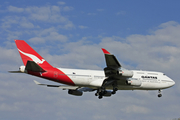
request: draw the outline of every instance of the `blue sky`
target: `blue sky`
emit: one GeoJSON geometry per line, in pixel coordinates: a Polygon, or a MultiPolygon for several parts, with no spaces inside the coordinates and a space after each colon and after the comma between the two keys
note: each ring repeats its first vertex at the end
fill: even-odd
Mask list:
{"type": "Polygon", "coordinates": [[[180,60],[180,32],[179,1],[165,1],[161,0],[157,1],[139,0],[120,1],[116,0],[112,1],[104,0],[95,1],[85,0],[74,1],[70,0],[62,1],[34,0],[28,1],[22,0],[12,1],[8,0],[6,1],[0,1],[0,67],[0,119],[12,120],[27,119],[58,119],[66,120],[73,119],[102,120],[106,119],[119,120],[131,119],[160,120],[169,120],[175,118],[180,118],[179,112],[180,108],[179,99],[180,101],[180,84],[179,80],[180,60]],[[158,91],[118,91],[117,94],[109,98],[105,98],[101,100],[94,96],[94,93],[86,93],[81,97],[71,96],[65,91],[59,89],[36,86],[33,82],[33,79],[43,83],[54,83],[38,78],[22,74],[10,74],[6,71],[13,70],[17,70],[23,64],[20,57],[13,39],[19,39],[24,40],[29,44],[51,64],[56,67],[91,69],[103,70],[105,63],[104,56],[100,48],[105,48],[116,56],[120,63],[126,68],[131,69],[160,71],[163,72],[173,79],[177,83],[174,87],[164,90],[162,99],[157,97],[158,91]]]}

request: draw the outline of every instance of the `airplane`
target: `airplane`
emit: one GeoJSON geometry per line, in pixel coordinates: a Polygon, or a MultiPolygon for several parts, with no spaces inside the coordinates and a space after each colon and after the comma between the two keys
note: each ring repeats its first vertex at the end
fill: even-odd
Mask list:
{"type": "Polygon", "coordinates": [[[148,71],[136,70],[128,70],[122,67],[114,55],[107,51],[106,49],[102,48],[102,50],[105,56],[106,66],[103,70],[87,70],[77,69],[57,68],[52,66],[42,57],[30,46],[23,40],[15,40],[15,42],[21,57],[24,64],[23,66],[20,66],[19,71],[8,71],[11,73],[24,73],[35,76],[43,78],[57,83],[61,83],[61,85],[54,85],[42,84],[36,81],[34,81],[37,85],[41,85],[49,87],[55,87],[60,88],[64,90],[68,90],[68,94],[78,96],[82,96],[84,92],[91,92],[96,91],[95,94],[100,99],[104,97],[109,97],[114,94],[119,90],[158,90],[158,97],[162,97],[161,90],[172,87],[175,83],[173,80],[161,72],[148,71]]]}

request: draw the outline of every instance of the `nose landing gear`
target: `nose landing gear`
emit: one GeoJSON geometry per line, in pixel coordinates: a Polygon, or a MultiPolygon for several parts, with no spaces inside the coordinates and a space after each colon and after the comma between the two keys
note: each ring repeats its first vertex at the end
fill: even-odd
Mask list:
{"type": "Polygon", "coordinates": [[[162,97],[161,91],[162,92],[160,89],[158,92],[158,94],[159,92],[158,97],[162,97]]]}

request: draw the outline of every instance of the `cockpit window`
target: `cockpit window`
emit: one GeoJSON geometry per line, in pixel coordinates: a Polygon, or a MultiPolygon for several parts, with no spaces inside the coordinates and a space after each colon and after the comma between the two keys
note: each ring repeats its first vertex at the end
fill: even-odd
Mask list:
{"type": "Polygon", "coordinates": [[[162,74],[165,75],[166,77],[166,74],[162,74]]]}

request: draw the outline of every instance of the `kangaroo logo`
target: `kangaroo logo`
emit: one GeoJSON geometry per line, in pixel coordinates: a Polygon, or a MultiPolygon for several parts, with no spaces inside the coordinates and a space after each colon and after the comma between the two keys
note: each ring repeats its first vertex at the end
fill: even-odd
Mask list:
{"type": "Polygon", "coordinates": [[[30,57],[34,62],[38,64],[42,64],[45,60],[44,59],[40,60],[39,58],[34,55],[26,53],[18,49],[19,52],[26,56],[30,57]]]}

